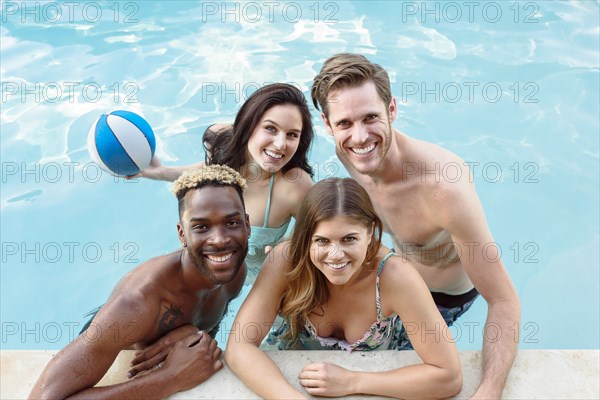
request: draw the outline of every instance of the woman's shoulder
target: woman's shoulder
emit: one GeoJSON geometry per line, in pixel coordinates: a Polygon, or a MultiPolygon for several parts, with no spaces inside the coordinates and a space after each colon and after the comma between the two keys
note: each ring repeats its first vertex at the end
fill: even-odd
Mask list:
{"type": "MultiPolygon", "coordinates": [[[[385,262],[380,275],[380,285],[382,289],[387,288],[394,290],[414,284],[415,280],[422,280],[418,272],[410,262],[406,259],[405,255],[393,253],[385,262]]],[[[391,251],[386,249],[387,251],[381,251],[378,257],[380,264],[382,259],[391,251]]]]}
{"type": "Polygon", "coordinates": [[[288,184],[296,186],[300,183],[300,186],[308,186],[309,190],[314,183],[310,175],[303,169],[298,167],[294,167],[284,173],[283,171],[281,174],[284,182],[288,184]]]}
{"type": "Polygon", "coordinates": [[[382,307],[387,316],[392,313],[401,314],[400,309],[417,303],[414,302],[426,301],[426,298],[430,298],[429,290],[416,268],[401,254],[395,254],[387,260],[381,273],[379,283],[382,302],[382,307]]]}
{"type": "Polygon", "coordinates": [[[314,184],[309,174],[301,168],[293,168],[281,174],[280,185],[281,190],[285,193],[286,198],[290,199],[290,202],[297,203],[301,202],[307,193],[314,184]]]}

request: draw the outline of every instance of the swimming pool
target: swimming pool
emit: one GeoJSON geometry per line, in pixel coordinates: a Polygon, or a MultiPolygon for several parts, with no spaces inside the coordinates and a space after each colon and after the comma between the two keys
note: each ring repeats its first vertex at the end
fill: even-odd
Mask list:
{"type": "MultiPolygon", "coordinates": [[[[521,348],[586,349],[599,348],[599,68],[599,4],[595,1],[567,2],[411,2],[367,1],[226,3],[186,1],[160,2],[2,2],[1,216],[2,249],[1,290],[2,349],[60,349],[72,339],[84,322],[83,314],[102,303],[121,276],[144,260],[178,248],[176,203],[165,182],[116,180],[91,164],[86,147],[87,131],[99,114],[115,109],[127,109],[144,115],[156,132],[158,153],[164,163],[185,164],[204,159],[200,137],[209,122],[232,121],[240,103],[256,88],[268,82],[284,81],[297,84],[305,93],[325,58],[340,51],[361,52],[390,71],[393,91],[400,103],[396,128],[414,137],[443,145],[469,162],[492,231],[522,301],[521,348]]],[[[318,179],[347,175],[335,158],[333,142],[326,134],[317,112],[312,113],[318,136],[310,157],[318,179]]],[[[486,307],[481,298],[452,330],[461,349],[480,349],[486,307]]],[[[441,167],[433,173],[450,180],[454,171],[441,167]]],[[[225,320],[221,335],[226,335],[230,319],[225,320]]]]}

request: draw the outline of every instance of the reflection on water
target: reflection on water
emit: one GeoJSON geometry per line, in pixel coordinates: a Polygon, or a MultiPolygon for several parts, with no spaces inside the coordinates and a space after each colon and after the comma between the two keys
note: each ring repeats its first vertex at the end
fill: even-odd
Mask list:
{"type": "MultiPolygon", "coordinates": [[[[176,202],[164,182],[115,180],[90,165],[85,147],[87,130],[100,113],[122,108],[144,115],[157,134],[157,153],[165,163],[184,164],[204,159],[200,136],[210,122],[231,122],[239,106],[254,89],[268,82],[283,81],[295,83],[308,97],[310,84],[325,58],[341,50],[366,54],[389,70],[400,111],[394,126],[407,134],[445,146],[469,162],[490,226],[523,301],[523,321],[538,326],[537,341],[522,343],[524,348],[597,348],[598,339],[598,103],[598,2],[483,2],[470,11],[462,2],[428,2],[433,13],[423,9],[423,2],[285,2],[269,16],[268,10],[241,5],[237,13],[224,15],[218,2],[167,2],[96,3],[102,13],[97,19],[94,8],[75,7],[71,20],[65,6],[32,5],[38,14],[23,14],[19,3],[3,2],[1,146],[2,166],[2,265],[1,274],[2,348],[60,348],[69,341],[72,324],[83,324],[82,314],[103,302],[118,279],[141,261],[178,248],[176,202]],[[577,326],[582,335],[552,335],[557,314],[563,326],[577,326]]],[[[332,139],[326,134],[317,112],[312,113],[318,136],[310,157],[318,179],[347,175],[334,156],[332,139]]],[[[486,306],[479,300],[462,321],[484,324],[486,306]]],[[[481,335],[461,335],[460,348],[480,348],[481,335]]]]}

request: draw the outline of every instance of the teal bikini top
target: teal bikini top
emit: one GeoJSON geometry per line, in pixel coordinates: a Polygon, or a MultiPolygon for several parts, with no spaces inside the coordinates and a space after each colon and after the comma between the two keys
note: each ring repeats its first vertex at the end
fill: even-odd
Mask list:
{"type": "Polygon", "coordinates": [[[267,226],[270,211],[272,191],[275,179],[275,174],[272,173],[269,184],[269,191],[266,208],[263,226],[262,227],[256,226],[251,226],[251,234],[248,240],[248,254],[252,256],[259,254],[264,254],[264,248],[267,246],[274,246],[283,236],[287,230],[290,222],[290,219],[279,227],[271,228],[267,226]]]}

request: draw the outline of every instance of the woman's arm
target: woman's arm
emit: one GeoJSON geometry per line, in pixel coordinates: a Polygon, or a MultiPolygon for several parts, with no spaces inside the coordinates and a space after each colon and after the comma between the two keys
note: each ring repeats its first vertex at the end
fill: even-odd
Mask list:
{"type": "Polygon", "coordinates": [[[168,166],[162,165],[157,155],[154,155],[148,167],[142,170],[137,174],[125,178],[128,179],[133,179],[142,177],[155,180],[172,181],[176,180],[183,172],[199,168],[205,163],[202,162],[185,166],[168,166]]]}
{"type": "Polygon", "coordinates": [[[286,259],[288,242],[284,242],[273,249],[263,266],[259,275],[253,287],[236,316],[229,338],[225,354],[225,359],[228,366],[250,389],[263,398],[306,398],[303,394],[296,390],[286,379],[272,360],[258,347],[270,329],[276,316],[286,286],[284,272],[287,265],[286,259]]]}
{"type": "MultiPolygon", "coordinates": [[[[162,165],[157,155],[154,155],[148,167],[142,170],[137,174],[128,177],[125,179],[130,179],[142,177],[155,180],[172,181],[176,180],[183,172],[199,168],[205,163],[202,162],[184,166],[166,166],[162,165]]],[[[212,125],[207,128],[213,135],[217,135],[229,128],[232,128],[230,124],[217,123],[212,125]]]]}
{"type": "Polygon", "coordinates": [[[448,328],[434,304],[428,289],[417,271],[398,257],[392,257],[387,262],[380,279],[380,289],[383,315],[399,314],[402,319],[412,343],[423,364],[413,365],[383,372],[371,372],[351,371],[334,364],[318,363],[306,365],[300,375],[300,381],[311,395],[335,397],[353,394],[368,394],[407,399],[415,398],[422,399],[433,399],[450,397],[460,392],[462,384],[462,376],[458,354],[450,333],[441,331],[448,328]]]}
{"type": "Polygon", "coordinates": [[[409,264],[398,257],[390,257],[380,277],[380,288],[382,308],[385,315],[396,313],[401,317],[409,338],[416,352],[422,360],[423,364],[409,366],[390,371],[373,373],[369,372],[355,372],[353,381],[355,393],[366,393],[403,398],[446,398],[458,394],[462,387],[462,372],[457,349],[445,322],[434,303],[428,288],[417,271],[409,264]]]}

